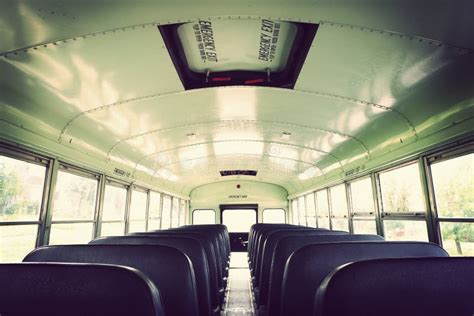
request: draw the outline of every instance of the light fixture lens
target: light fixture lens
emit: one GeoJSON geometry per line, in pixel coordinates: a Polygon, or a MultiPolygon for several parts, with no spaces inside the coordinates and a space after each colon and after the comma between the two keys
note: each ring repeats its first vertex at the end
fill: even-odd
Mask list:
{"type": "Polygon", "coordinates": [[[291,135],[291,133],[289,132],[283,132],[281,136],[281,138],[285,140],[289,140],[291,135]]]}

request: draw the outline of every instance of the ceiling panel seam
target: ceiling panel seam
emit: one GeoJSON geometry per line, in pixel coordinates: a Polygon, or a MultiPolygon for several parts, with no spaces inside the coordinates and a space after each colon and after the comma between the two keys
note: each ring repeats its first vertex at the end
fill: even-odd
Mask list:
{"type": "Polygon", "coordinates": [[[183,94],[187,91],[177,91],[175,92],[159,93],[138,97],[119,101],[104,105],[89,109],[90,110],[83,111],[75,115],[70,119],[68,121],[64,126],[61,131],[58,137],[58,142],[62,142],[63,135],[67,133],[69,128],[73,123],[77,119],[82,116],[99,111],[104,109],[108,109],[114,107],[119,106],[126,103],[131,103],[156,98],[183,94]]]}
{"type": "Polygon", "coordinates": [[[338,157],[333,154],[329,153],[329,152],[318,149],[304,146],[299,146],[292,144],[283,142],[262,140],[238,139],[230,139],[228,140],[224,140],[210,141],[202,142],[179,146],[161,151],[155,152],[144,156],[137,161],[134,169],[136,170],[139,164],[140,164],[145,160],[150,158],[150,157],[158,155],[167,152],[174,151],[180,149],[185,148],[202,145],[212,144],[216,143],[235,142],[252,142],[270,144],[275,144],[290,147],[298,148],[302,148],[308,150],[315,151],[329,156],[336,160],[341,168],[343,169],[342,163],[338,157]]]}
{"type": "MultiPolygon", "coordinates": [[[[221,154],[209,155],[182,160],[173,161],[173,162],[162,165],[159,166],[162,168],[167,167],[175,164],[188,162],[213,157],[231,156],[234,155],[257,156],[260,157],[273,158],[291,161],[293,161],[317,167],[324,175],[324,172],[316,165],[314,163],[302,160],[290,158],[286,157],[274,156],[267,154],[253,154],[243,153],[235,152],[237,153],[227,154],[221,154]]],[[[156,173],[156,170],[154,174],[153,172],[153,177],[156,173]]]]}
{"type": "Polygon", "coordinates": [[[322,128],[283,122],[274,121],[258,120],[216,120],[212,121],[198,122],[189,124],[185,124],[171,127],[156,129],[145,132],[121,139],[114,144],[107,152],[106,159],[110,161],[110,157],[115,149],[122,143],[136,138],[147,136],[152,134],[164,132],[182,128],[204,125],[217,124],[248,123],[263,124],[280,125],[288,127],[293,127],[306,129],[310,129],[316,131],[333,134],[341,136],[345,138],[351,139],[359,143],[364,149],[370,158],[370,151],[366,145],[357,137],[336,131],[322,128]]]}
{"type": "MultiPolygon", "coordinates": [[[[268,155],[260,154],[259,154],[237,153],[235,154],[226,154],[212,155],[194,158],[183,161],[176,161],[172,163],[165,165],[166,166],[172,165],[175,164],[182,162],[199,160],[204,159],[215,156],[223,157],[228,156],[236,156],[234,155],[243,156],[255,156],[260,157],[275,158],[287,160],[295,161],[316,167],[321,173],[324,179],[326,175],[324,171],[319,167],[318,166],[311,163],[299,160],[292,159],[290,158],[276,157],[268,155]]],[[[156,176],[157,171],[155,169],[155,172],[150,176],[153,178],[157,177],[156,176]]],[[[271,177],[275,179],[279,179],[281,178],[275,177],[271,177]]],[[[265,178],[270,178],[270,176],[265,176],[265,178]]]]}
{"type": "MultiPolygon", "coordinates": [[[[37,43],[12,50],[4,52],[0,52],[0,57],[7,57],[11,54],[16,55],[20,53],[27,53],[28,50],[33,49],[37,49],[40,47],[47,47],[50,45],[56,45],[59,43],[65,43],[79,39],[86,39],[89,37],[93,37],[122,31],[133,30],[138,28],[153,27],[161,25],[196,21],[203,17],[194,17],[196,18],[171,21],[167,21],[166,23],[152,22],[147,22],[138,24],[122,26],[110,29],[87,33],[77,35],[54,40],[37,43]]],[[[470,48],[456,46],[437,40],[399,32],[365,27],[361,26],[353,25],[330,21],[303,20],[289,17],[285,18],[265,17],[272,20],[295,22],[318,23],[321,25],[326,25],[343,27],[347,27],[353,29],[358,29],[363,31],[378,32],[382,34],[388,34],[392,36],[397,36],[411,40],[415,39],[419,41],[427,42],[439,46],[446,46],[450,48],[454,48],[460,50],[465,50],[470,51],[470,48]]],[[[209,20],[220,20],[224,19],[229,20],[235,19],[236,20],[246,19],[251,20],[264,18],[260,16],[252,16],[236,15],[238,16],[212,17],[204,17],[209,20]]]]}
{"type": "Polygon", "coordinates": [[[407,116],[398,110],[394,108],[375,103],[361,100],[354,98],[337,95],[323,92],[315,92],[308,90],[294,90],[303,93],[313,94],[319,96],[337,99],[343,100],[347,102],[355,103],[369,106],[384,110],[385,111],[394,113],[400,116],[405,122],[409,127],[416,139],[418,138],[418,134],[414,125],[407,116]]]}
{"type": "Polygon", "coordinates": [[[75,120],[82,116],[99,111],[135,102],[157,98],[202,92],[211,89],[254,89],[262,91],[265,91],[269,89],[280,91],[286,93],[293,93],[297,94],[299,93],[341,100],[347,102],[370,106],[384,110],[394,112],[401,116],[411,128],[415,136],[418,136],[414,126],[407,117],[397,110],[383,105],[348,97],[322,92],[306,90],[291,90],[279,88],[264,88],[256,89],[255,87],[239,86],[228,86],[230,87],[208,88],[197,89],[190,91],[181,91],[162,93],[157,93],[149,95],[127,99],[96,107],[79,113],[74,116],[64,125],[58,138],[58,142],[61,142],[63,137],[75,120]]]}
{"type": "Polygon", "coordinates": [[[366,32],[377,33],[390,36],[395,36],[403,39],[410,40],[417,40],[415,41],[426,43],[433,46],[444,47],[451,49],[455,49],[462,54],[467,53],[474,51],[474,50],[470,48],[457,46],[441,41],[429,38],[414,35],[410,35],[405,33],[395,31],[385,30],[354,25],[342,23],[331,21],[322,21],[318,24],[323,25],[344,28],[349,28],[352,30],[358,30],[366,32]]]}
{"type": "Polygon", "coordinates": [[[104,36],[118,32],[123,32],[132,30],[141,29],[148,27],[155,27],[160,25],[160,23],[152,22],[148,22],[146,23],[138,24],[119,27],[95,32],[82,34],[78,35],[55,40],[38,43],[13,50],[0,53],[0,57],[8,58],[8,55],[17,55],[22,53],[26,53],[32,49],[36,50],[42,47],[45,48],[51,47],[60,44],[66,44],[72,41],[82,40],[93,37],[100,36],[104,36]]]}

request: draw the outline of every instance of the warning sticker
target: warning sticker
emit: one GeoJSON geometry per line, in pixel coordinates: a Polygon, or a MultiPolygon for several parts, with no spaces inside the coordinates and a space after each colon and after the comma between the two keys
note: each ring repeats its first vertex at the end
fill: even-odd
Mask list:
{"type": "Polygon", "coordinates": [[[275,57],[280,30],[280,23],[276,23],[270,20],[266,20],[262,20],[259,48],[258,57],[259,61],[260,60],[271,62],[275,59],[275,57]]]}
{"type": "Polygon", "coordinates": [[[296,25],[290,22],[274,21],[265,19],[257,20],[230,20],[202,20],[183,24],[179,26],[177,31],[186,59],[189,69],[194,72],[204,73],[208,71],[212,73],[226,71],[257,71],[262,72],[269,68],[273,72],[278,72],[285,68],[298,29],[296,25]]]}
{"type": "Polygon", "coordinates": [[[212,22],[208,21],[200,21],[192,26],[193,28],[200,55],[202,61],[218,62],[216,49],[213,29],[212,26],[212,22]]]}

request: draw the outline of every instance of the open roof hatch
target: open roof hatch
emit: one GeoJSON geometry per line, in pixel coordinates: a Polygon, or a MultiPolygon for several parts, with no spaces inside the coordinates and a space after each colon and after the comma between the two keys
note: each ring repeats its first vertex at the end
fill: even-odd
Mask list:
{"type": "Polygon", "coordinates": [[[241,85],[293,88],[317,30],[317,24],[313,24],[253,19],[254,20],[203,20],[187,23],[159,26],[162,36],[185,89],[193,89],[207,87],[241,85]]]}

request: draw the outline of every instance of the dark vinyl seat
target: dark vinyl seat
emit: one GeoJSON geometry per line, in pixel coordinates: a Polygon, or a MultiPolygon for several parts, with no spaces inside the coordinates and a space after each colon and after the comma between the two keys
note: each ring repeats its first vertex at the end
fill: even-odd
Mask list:
{"type": "Polygon", "coordinates": [[[377,235],[351,234],[330,234],[328,230],[326,233],[312,232],[314,233],[298,232],[288,233],[280,238],[277,242],[274,249],[270,265],[265,271],[266,272],[261,282],[260,293],[260,302],[258,309],[260,315],[278,315],[280,311],[281,298],[283,278],[286,264],[291,255],[297,250],[305,246],[319,243],[338,242],[355,242],[366,241],[379,242],[384,241],[382,237],[377,235]]]}
{"type": "Polygon", "coordinates": [[[254,250],[256,236],[260,230],[266,227],[275,227],[276,225],[281,226],[292,227],[296,225],[288,224],[283,224],[263,223],[257,223],[252,225],[249,232],[248,247],[248,252],[249,264],[253,254],[253,248],[254,250]]]}
{"type": "Polygon", "coordinates": [[[444,316],[448,315],[465,316],[472,316],[474,312],[474,257],[464,258],[420,258],[398,259],[383,259],[355,262],[339,267],[325,278],[317,292],[315,305],[316,309],[313,315],[324,316],[396,316],[400,315],[409,316],[444,316]]]}
{"type": "Polygon", "coordinates": [[[251,263],[251,273],[254,277],[258,262],[263,250],[262,249],[265,241],[268,234],[280,228],[287,228],[291,230],[306,230],[310,229],[319,230],[325,230],[327,229],[310,228],[303,226],[291,226],[289,227],[285,225],[283,226],[272,226],[274,227],[269,226],[261,228],[256,234],[255,245],[253,252],[253,257],[251,263]]]}
{"type": "Polygon", "coordinates": [[[196,283],[198,294],[200,315],[217,315],[220,311],[219,304],[218,289],[216,284],[211,284],[209,268],[207,258],[202,245],[200,241],[191,237],[171,236],[112,236],[110,237],[104,237],[93,240],[89,244],[124,244],[147,245],[160,245],[172,247],[178,249],[188,256],[192,263],[196,279],[196,283]]]}
{"type": "Polygon", "coordinates": [[[180,251],[171,247],[155,245],[63,245],[61,246],[47,246],[38,248],[29,253],[25,258],[24,262],[60,262],[83,263],[98,263],[122,265],[134,268],[142,272],[159,288],[166,315],[189,316],[198,315],[198,303],[195,277],[192,265],[188,257],[180,251]]]}
{"type": "Polygon", "coordinates": [[[148,277],[136,269],[120,266],[111,265],[50,263],[18,263],[16,264],[0,264],[0,315],[5,316],[23,316],[27,315],[50,316],[69,315],[73,316],[86,315],[115,315],[122,316],[131,315],[154,316],[165,315],[158,290],[148,277]]]}
{"type": "Polygon", "coordinates": [[[339,234],[347,235],[350,233],[343,231],[330,230],[313,228],[303,229],[297,229],[285,227],[286,228],[278,228],[267,233],[264,240],[260,241],[262,242],[261,253],[256,259],[255,263],[254,276],[255,277],[254,284],[254,288],[259,288],[262,276],[265,272],[269,272],[274,249],[278,241],[281,237],[289,234],[296,233],[311,235],[330,234],[339,234]]]}
{"type": "Polygon", "coordinates": [[[230,246],[227,245],[228,241],[227,230],[225,225],[221,225],[214,224],[212,225],[193,225],[181,226],[172,230],[179,231],[198,231],[207,234],[213,238],[216,246],[219,248],[219,257],[221,260],[221,264],[224,268],[223,272],[225,277],[227,276],[226,268],[228,267],[230,255],[230,246]]]}
{"type": "Polygon", "coordinates": [[[189,227],[207,229],[217,231],[220,235],[223,241],[223,246],[227,255],[228,259],[230,259],[230,241],[227,226],[222,224],[200,224],[196,225],[189,225],[178,227],[185,229],[189,227]]]}
{"type": "Polygon", "coordinates": [[[424,257],[447,257],[448,255],[440,246],[425,242],[341,242],[339,243],[322,243],[305,246],[294,252],[287,261],[283,278],[281,297],[280,315],[311,315],[313,312],[314,299],[316,292],[324,278],[333,270],[338,266],[352,262],[374,259],[389,258],[424,257]]]}
{"type": "Polygon", "coordinates": [[[210,271],[210,280],[211,284],[215,284],[219,290],[219,300],[222,305],[224,297],[225,291],[225,285],[220,267],[220,262],[217,256],[214,242],[213,242],[211,237],[205,233],[188,231],[160,230],[159,231],[155,231],[132,233],[127,236],[159,236],[182,237],[186,237],[193,238],[197,239],[202,242],[203,247],[207,257],[210,271]]]}

